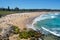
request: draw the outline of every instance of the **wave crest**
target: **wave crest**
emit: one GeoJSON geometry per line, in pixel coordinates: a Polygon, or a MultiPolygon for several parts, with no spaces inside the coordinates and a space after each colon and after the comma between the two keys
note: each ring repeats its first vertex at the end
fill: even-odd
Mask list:
{"type": "MultiPolygon", "coordinates": [[[[36,29],[36,27],[34,27],[34,24],[38,22],[36,21],[39,21],[47,19],[51,19],[55,18],[59,15],[60,15],[59,13],[49,13],[47,14],[43,14],[33,20],[32,26],[36,29]]],[[[46,27],[41,27],[42,29],[47,31],[54,35],[59,36],[60,36],[60,34],[57,34],[57,32],[49,31],[51,30],[44,28],[46,27]]],[[[39,27],[38,30],[40,30],[39,27]]]]}

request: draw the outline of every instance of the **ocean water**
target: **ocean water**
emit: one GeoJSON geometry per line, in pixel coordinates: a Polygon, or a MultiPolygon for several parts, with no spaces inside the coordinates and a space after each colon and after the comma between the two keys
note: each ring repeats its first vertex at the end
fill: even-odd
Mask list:
{"type": "Polygon", "coordinates": [[[47,32],[52,34],[56,36],[59,36],[60,38],[60,13],[49,13],[47,14],[41,15],[35,19],[33,23],[32,23],[36,29],[40,30],[41,29],[45,31],[46,31],[47,34],[47,32]]]}

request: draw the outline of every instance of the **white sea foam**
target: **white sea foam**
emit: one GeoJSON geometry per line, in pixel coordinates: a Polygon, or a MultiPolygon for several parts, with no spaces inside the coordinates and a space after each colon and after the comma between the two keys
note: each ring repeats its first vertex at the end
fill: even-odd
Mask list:
{"type": "Polygon", "coordinates": [[[41,28],[51,33],[52,34],[57,35],[55,36],[60,36],[60,34],[57,34],[57,32],[53,32],[48,29],[44,27],[41,28]]]}
{"type": "MultiPolygon", "coordinates": [[[[54,16],[59,14],[57,13],[50,14],[52,13],[49,14],[45,15],[47,14],[41,15],[40,16],[34,19],[32,25],[33,29],[37,29],[34,27],[34,24],[38,21],[45,20],[46,19],[55,18],[57,16],[54,16]]],[[[54,35],[59,36],[60,36],[60,34],[57,34],[57,32],[51,31],[50,30],[45,28],[46,27],[42,27],[42,29],[47,31],[54,35]]]]}
{"type": "Polygon", "coordinates": [[[55,15],[59,15],[59,13],[55,13],[55,15]]]}
{"type": "Polygon", "coordinates": [[[44,20],[47,19],[54,18],[56,17],[51,15],[51,17],[49,14],[47,15],[41,15],[33,20],[33,21],[32,25],[38,21],[44,20]]]}

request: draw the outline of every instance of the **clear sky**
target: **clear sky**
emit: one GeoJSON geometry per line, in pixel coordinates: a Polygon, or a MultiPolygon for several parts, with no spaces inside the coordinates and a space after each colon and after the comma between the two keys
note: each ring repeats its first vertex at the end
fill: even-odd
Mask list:
{"type": "Polygon", "coordinates": [[[11,9],[12,8],[18,7],[22,9],[24,8],[27,9],[43,9],[41,8],[45,9],[43,8],[48,9],[60,9],[60,0],[0,0],[0,7],[5,7],[6,9],[9,5],[11,9]]]}

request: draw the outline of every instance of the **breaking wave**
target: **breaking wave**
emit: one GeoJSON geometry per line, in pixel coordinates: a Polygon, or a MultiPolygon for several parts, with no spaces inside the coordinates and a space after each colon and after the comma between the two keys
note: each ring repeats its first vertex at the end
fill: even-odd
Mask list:
{"type": "Polygon", "coordinates": [[[54,35],[59,36],[60,36],[60,13],[50,13],[46,14],[43,14],[33,20],[32,27],[32,29],[37,30],[35,29],[41,30],[41,29],[46,31],[54,35]],[[37,25],[38,24],[40,25],[37,25]],[[59,28],[59,29],[58,30],[58,28],[59,28]]]}

